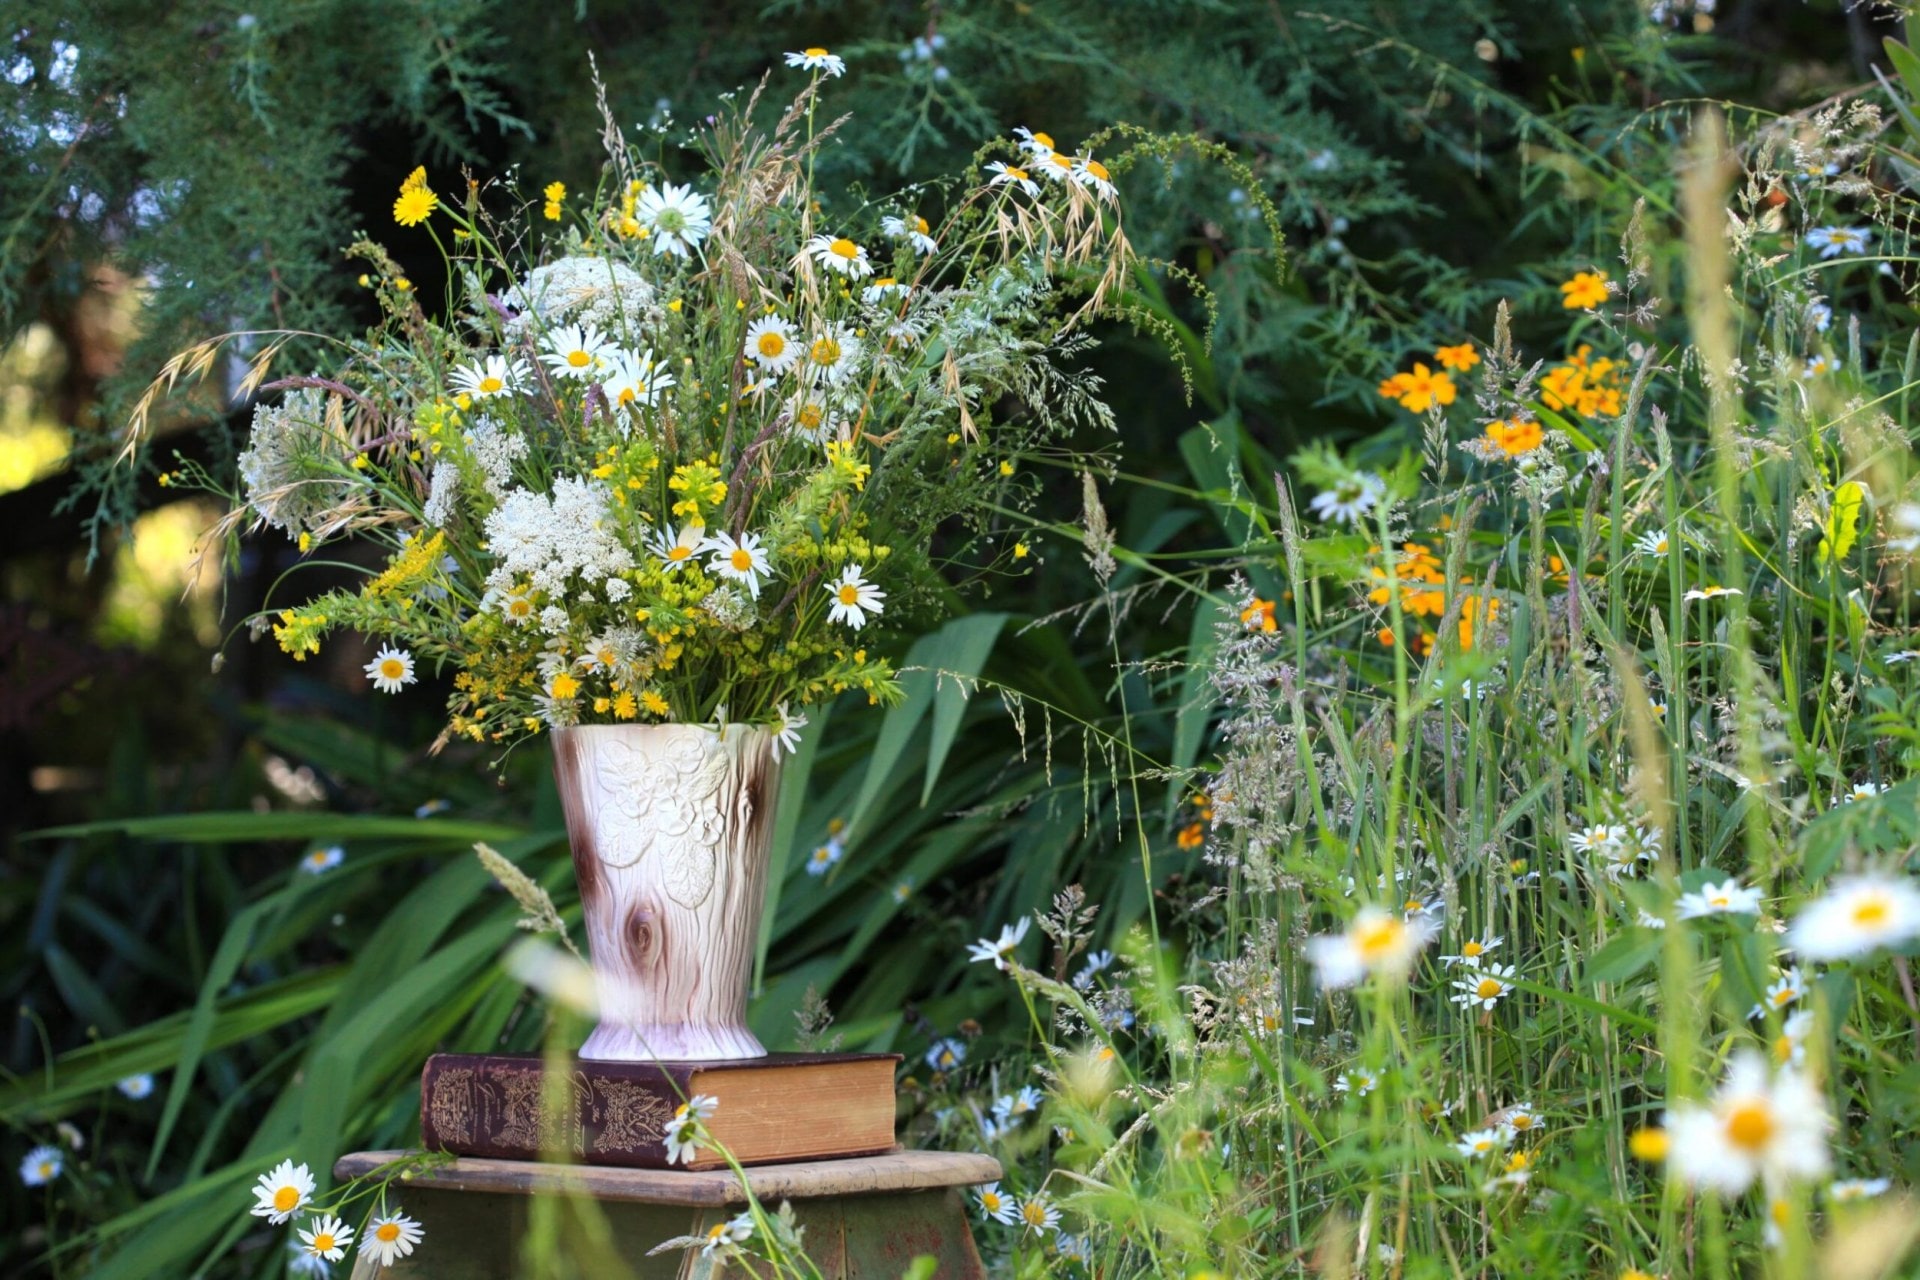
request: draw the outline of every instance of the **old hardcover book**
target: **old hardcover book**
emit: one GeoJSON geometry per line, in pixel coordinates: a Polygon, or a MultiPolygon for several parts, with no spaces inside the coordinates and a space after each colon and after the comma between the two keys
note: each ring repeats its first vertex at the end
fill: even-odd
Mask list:
{"type": "MultiPolygon", "coordinates": [[[[782,1054],[725,1062],[645,1063],[571,1059],[559,1080],[544,1081],[545,1062],[540,1056],[440,1054],[429,1057],[422,1076],[422,1135],[425,1148],[461,1155],[518,1160],[569,1159],[579,1163],[636,1168],[668,1168],[664,1127],[684,1098],[705,1094],[719,1100],[705,1127],[740,1163],[750,1165],[878,1154],[894,1150],[895,1070],[899,1054],[782,1054]],[[549,1082],[554,1096],[551,1106],[542,1095],[549,1082]]],[[[688,1169],[725,1168],[725,1158],[703,1147],[688,1169]]]]}

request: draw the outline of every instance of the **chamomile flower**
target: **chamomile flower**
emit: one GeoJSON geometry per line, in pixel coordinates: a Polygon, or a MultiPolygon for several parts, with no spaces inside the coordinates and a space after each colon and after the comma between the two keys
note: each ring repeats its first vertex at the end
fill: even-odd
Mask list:
{"type": "Polygon", "coordinates": [[[863,568],[857,564],[845,565],[838,580],[822,585],[832,601],[829,612],[829,621],[844,624],[857,631],[864,626],[869,615],[877,616],[884,612],[885,593],[863,577],[863,568]]]}
{"type": "Polygon", "coordinates": [[[925,1060],[930,1069],[943,1072],[952,1070],[964,1062],[966,1054],[966,1044],[955,1038],[950,1037],[936,1040],[925,1055],[925,1060]]]}
{"type": "Polygon", "coordinates": [[[155,1086],[154,1077],[147,1073],[140,1073],[122,1079],[116,1082],[115,1089],[124,1096],[132,1100],[143,1100],[153,1093],[155,1086]]]}
{"type": "Polygon", "coordinates": [[[49,1145],[41,1145],[30,1150],[23,1159],[19,1171],[22,1182],[28,1187],[45,1186],[60,1176],[64,1168],[64,1158],[59,1148],[49,1145]]]}
{"type": "Polygon", "coordinates": [[[1640,927],[1657,930],[1664,930],[1668,923],[1664,917],[1656,916],[1642,908],[1637,908],[1636,913],[1636,922],[1640,927]]]}
{"type": "Polygon", "coordinates": [[[1797,965],[1789,968],[1766,988],[1763,1001],[1752,1008],[1749,1014],[1750,1018],[1760,1018],[1770,1011],[1777,1011],[1787,1008],[1801,999],[1805,992],[1805,982],[1797,965]]]}
{"type": "Polygon", "coordinates": [[[307,1165],[294,1165],[291,1160],[283,1160],[281,1164],[259,1178],[253,1190],[257,1203],[250,1211],[252,1215],[267,1218],[274,1226],[284,1223],[309,1202],[317,1185],[307,1165]]]}
{"type": "Polygon", "coordinates": [[[1477,939],[1469,938],[1461,947],[1460,954],[1440,956],[1441,961],[1450,964],[1457,964],[1478,968],[1487,954],[1502,944],[1504,938],[1498,934],[1477,939]]]}
{"type": "Polygon", "coordinates": [[[711,227],[711,209],[705,198],[694,192],[690,184],[678,186],[667,182],[658,187],[649,187],[641,193],[636,203],[634,217],[650,234],[655,255],[667,254],[687,258],[707,236],[711,227]]]}
{"type": "Polygon", "coordinates": [[[309,1252],[296,1241],[289,1241],[288,1246],[289,1253],[287,1268],[289,1274],[295,1276],[310,1276],[331,1277],[332,1267],[328,1261],[309,1252]]]}
{"type": "Polygon", "coordinates": [[[780,316],[762,316],[748,327],[745,337],[745,354],[762,372],[777,375],[791,369],[804,353],[792,324],[780,316]]]}
{"type": "Polygon", "coordinates": [[[1058,1230],[1061,1214],[1044,1193],[1038,1193],[1020,1202],[1018,1216],[1026,1232],[1042,1235],[1058,1230]]]}
{"type": "Polygon", "coordinates": [[[1782,1025],[1781,1034],[1775,1038],[1770,1046],[1773,1061],[1776,1066],[1798,1068],[1804,1066],[1807,1040],[1815,1025],[1813,1012],[1802,1010],[1787,1017],[1782,1025]]]}
{"type": "Polygon", "coordinates": [[[1818,332],[1826,332],[1831,326],[1833,315],[1832,306],[1824,302],[1817,301],[1809,304],[1806,309],[1806,317],[1818,332]]]}
{"type": "Polygon", "coordinates": [[[990,961],[999,969],[1004,971],[1013,952],[1028,931],[1029,919],[1023,916],[1016,923],[1003,926],[997,940],[981,939],[968,946],[969,962],[990,961]]]}
{"type": "Polygon", "coordinates": [[[1858,801],[1871,799],[1880,794],[1884,790],[1880,785],[1871,781],[1854,784],[1840,799],[1842,803],[1850,803],[1858,801]]]}
{"type": "Polygon", "coordinates": [[[472,364],[455,368],[450,375],[450,383],[454,391],[479,399],[509,395],[519,391],[532,374],[525,360],[492,354],[472,364]]]}
{"type": "Polygon", "coordinates": [[[317,876],[341,865],[344,860],[344,850],[342,846],[334,845],[326,847],[313,849],[300,859],[300,869],[302,873],[317,876]]]}
{"type": "Polygon", "coordinates": [[[1014,127],[1013,132],[1019,140],[1020,149],[1028,155],[1037,158],[1043,158],[1052,154],[1057,150],[1054,140],[1048,133],[1030,130],[1024,127],[1014,127]]]}
{"type": "Polygon", "coordinates": [[[1513,989],[1510,981],[1515,971],[1514,966],[1490,965],[1480,968],[1473,974],[1452,984],[1458,994],[1451,997],[1452,1002],[1470,1008],[1477,1005],[1484,1010],[1490,1010],[1513,989]]]}
{"type": "Polygon", "coordinates": [[[1378,1086],[1379,1078],[1375,1073],[1364,1069],[1352,1069],[1341,1073],[1335,1078],[1334,1087],[1336,1092],[1359,1097],[1368,1095],[1378,1086]]]}
{"type": "Polygon", "coordinates": [[[895,299],[902,297],[909,291],[907,286],[898,281],[894,276],[877,278],[863,290],[861,296],[864,303],[875,306],[892,304],[895,299]]]}
{"type": "Polygon", "coordinates": [[[1010,1121],[1016,1122],[1038,1111],[1044,1100],[1044,1094],[1035,1086],[1024,1086],[1014,1094],[1004,1095],[997,1099],[993,1106],[993,1113],[1004,1123],[1010,1121]]]}
{"type": "Polygon", "coordinates": [[[707,540],[704,525],[690,523],[681,526],[677,533],[671,534],[665,529],[651,529],[649,536],[649,549],[662,566],[669,570],[677,570],[691,563],[703,549],[707,540]]]}
{"type": "Polygon", "coordinates": [[[424,1233],[421,1223],[397,1211],[392,1213],[377,1215],[371,1220],[361,1238],[359,1250],[363,1256],[370,1255],[376,1258],[382,1267],[391,1267],[397,1258],[408,1256],[423,1241],[424,1233]]]}
{"type": "Polygon", "coordinates": [[[1390,980],[1403,980],[1417,955],[1434,934],[1434,924],[1425,914],[1404,920],[1374,905],[1361,908],[1342,933],[1309,938],[1305,944],[1306,955],[1316,968],[1321,985],[1330,989],[1353,986],[1369,974],[1378,974],[1390,980]]]}
{"type": "Polygon", "coordinates": [[[649,349],[636,353],[617,352],[606,368],[606,375],[601,384],[602,393],[613,408],[634,410],[655,405],[664,390],[676,385],[676,379],[653,355],[649,349]]]}
{"type": "Polygon", "coordinates": [[[1004,1224],[1012,1224],[1018,1216],[1018,1206],[1013,1198],[1001,1192],[997,1181],[979,1188],[975,1195],[975,1201],[984,1218],[1004,1224]]]}
{"type": "Polygon", "coordinates": [[[845,850],[844,844],[838,836],[833,836],[812,852],[805,866],[806,874],[817,877],[825,875],[831,868],[842,860],[845,850]]]}
{"type": "Polygon", "coordinates": [[[1758,914],[1762,895],[1759,889],[1743,887],[1737,878],[1730,878],[1720,884],[1706,882],[1699,891],[1681,895],[1676,902],[1676,913],[1679,919],[1690,919],[1719,914],[1758,914]]]}
{"type": "Polygon", "coordinates": [[[883,233],[892,239],[906,239],[915,251],[923,255],[931,255],[937,251],[938,245],[930,234],[930,227],[926,219],[916,214],[904,216],[890,216],[883,218],[881,225],[883,233]]]}
{"type": "Polygon", "coordinates": [[[1376,507],[1387,491],[1384,481],[1377,474],[1362,472],[1345,478],[1331,488],[1318,492],[1310,503],[1311,510],[1322,520],[1356,526],[1366,514],[1376,507]]]}
{"type": "Polygon", "coordinates": [[[482,610],[496,612],[512,625],[523,626],[532,622],[537,616],[539,611],[530,590],[523,586],[491,588],[483,598],[481,605],[482,610]]]}
{"type": "Polygon", "coordinates": [[[748,1212],[717,1222],[706,1231],[701,1249],[701,1254],[710,1256],[742,1243],[751,1238],[754,1230],[752,1215],[748,1212]]]}
{"type": "Polygon", "coordinates": [[[1734,1058],[1724,1082],[1709,1101],[1678,1103],[1667,1113],[1666,1128],[1670,1138],[1668,1170],[1683,1182],[1737,1196],[1760,1178],[1773,1188],[1795,1179],[1818,1177],[1828,1169],[1827,1131],[1830,1123],[1823,1095],[1797,1072],[1787,1067],[1771,1075],[1759,1053],[1745,1052],[1734,1058]]]}
{"type": "Polygon", "coordinates": [[[1664,557],[1670,551],[1668,533],[1661,529],[1653,529],[1643,533],[1634,540],[1634,549],[1637,554],[1652,558],[1664,557]]]}
{"type": "Polygon", "coordinates": [[[1892,1186],[1891,1179],[1883,1178],[1845,1180],[1835,1181],[1828,1186],[1827,1195],[1829,1202],[1834,1204],[1853,1203],[1877,1197],[1886,1193],[1892,1186]]]}
{"type": "Polygon", "coordinates": [[[849,238],[820,234],[808,241],[804,251],[821,267],[831,272],[856,280],[872,275],[872,266],[865,248],[849,238]]]}
{"type": "Polygon", "coordinates": [[[1089,953],[1081,970],[1074,975],[1072,981],[1075,988],[1082,991],[1090,990],[1093,986],[1096,977],[1112,965],[1115,954],[1110,950],[1102,950],[1089,953]]]}
{"type": "Polygon", "coordinates": [[[808,725],[808,717],[790,712],[786,701],[782,701],[776,707],[774,720],[770,728],[773,735],[772,753],[775,759],[796,753],[800,744],[799,730],[808,725]]]}
{"type": "Polygon", "coordinates": [[[341,1260],[353,1240],[354,1230],[335,1215],[327,1214],[314,1216],[310,1221],[310,1228],[298,1231],[298,1236],[308,1253],[330,1262],[341,1260]]]}
{"type": "Polygon", "coordinates": [[[1737,596],[1744,594],[1740,589],[1723,587],[1718,585],[1709,585],[1702,587],[1688,589],[1683,595],[1684,601],[1703,601],[1722,597],[1737,596]]]}
{"type": "Polygon", "coordinates": [[[1807,245],[1817,250],[1820,259],[1829,260],[1844,254],[1856,254],[1867,251],[1873,232],[1867,227],[1846,227],[1830,225],[1814,228],[1806,233],[1805,238],[1807,245]]]}
{"type": "Polygon", "coordinates": [[[1788,930],[1787,943],[1802,959],[1821,961],[1856,959],[1882,948],[1901,948],[1920,937],[1920,891],[1910,879],[1873,872],[1837,879],[1823,896],[1801,910],[1788,930]]]}
{"type": "Polygon", "coordinates": [[[1039,187],[1032,179],[1030,172],[1024,168],[1007,165],[1003,162],[995,161],[986,165],[986,171],[994,176],[990,178],[988,186],[1010,185],[1018,187],[1030,197],[1038,197],[1040,193],[1039,187]]]}
{"type": "Polygon", "coordinates": [[[683,1163],[691,1166],[703,1137],[702,1122],[717,1111],[718,1101],[714,1096],[696,1094],[680,1105],[662,1128],[668,1164],[683,1163]]]}
{"type": "Polygon", "coordinates": [[[830,325],[815,333],[804,349],[803,355],[802,376],[808,383],[819,386],[836,386],[847,380],[862,349],[862,341],[853,331],[842,325],[830,325]]]}
{"type": "Polygon", "coordinates": [[[798,52],[786,52],[785,63],[790,68],[817,71],[830,78],[842,76],[846,69],[844,59],[821,47],[810,47],[798,52]]]}
{"type": "Polygon", "coordinates": [[[573,379],[590,379],[610,367],[618,353],[618,348],[591,323],[564,326],[551,330],[543,341],[540,359],[555,376],[573,379]]]}
{"type": "Polygon", "coordinates": [[[372,662],[366,664],[363,670],[378,691],[390,694],[398,694],[406,684],[416,683],[414,660],[409,650],[383,645],[372,662]]]}
{"type": "Polygon", "coordinates": [[[1081,156],[1072,160],[1069,177],[1077,184],[1094,192],[1101,200],[1111,202],[1116,198],[1116,189],[1112,183],[1110,173],[1104,165],[1090,157],[1081,156]]]}
{"type": "Polygon", "coordinates": [[[1627,837],[1626,826],[1618,824],[1596,824],[1571,833],[1568,843],[1575,852],[1585,854],[1610,854],[1624,847],[1627,837]]]}
{"type": "Polygon", "coordinates": [[[758,535],[745,531],[738,541],[724,531],[707,537],[701,549],[710,554],[706,569],[724,578],[745,585],[750,595],[757,599],[762,588],[762,579],[772,576],[769,560],[758,535]]]}
{"type": "Polygon", "coordinates": [[[1539,1116],[1530,1104],[1520,1103],[1509,1108],[1505,1114],[1503,1123],[1505,1128],[1514,1134],[1533,1133],[1541,1130],[1543,1123],[1539,1116]]]}
{"type": "Polygon", "coordinates": [[[1806,359],[1801,376],[1806,379],[1812,379],[1839,371],[1843,367],[1843,363],[1839,358],[1822,353],[1811,356],[1806,359]]]}
{"type": "Polygon", "coordinates": [[[1454,1145],[1455,1150],[1461,1155],[1470,1159],[1489,1156],[1498,1152],[1507,1145],[1508,1133],[1503,1128],[1494,1127],[1471,1132],[1463,1135],[1454,1145]]]}

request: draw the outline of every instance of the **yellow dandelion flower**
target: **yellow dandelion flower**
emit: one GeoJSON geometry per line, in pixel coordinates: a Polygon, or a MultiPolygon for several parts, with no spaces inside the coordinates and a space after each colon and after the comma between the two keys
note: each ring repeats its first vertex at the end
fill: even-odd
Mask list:
{"type": "Polygon", "coordinates": [[[438,197],[429,189],[422,186],[403,188],[394,204],[393,213],[396,223],[404,227],[415,226],[425,221],[438,204],[438,197]]]}

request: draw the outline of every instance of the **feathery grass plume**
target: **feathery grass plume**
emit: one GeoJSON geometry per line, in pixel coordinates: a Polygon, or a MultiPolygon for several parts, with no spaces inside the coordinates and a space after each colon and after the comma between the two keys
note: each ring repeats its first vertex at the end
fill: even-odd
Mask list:
{"type": "Polygon", "coordinates": [[[522,909],[525,914],[516,922],[518,928],[537,934],[552,933],[575,959],[585,962],[585,958],[571,940],[564,920],[546,890],[536,883],[514,863],[484,842],[476,842],[474,851],[482,866],[522,909]]]}

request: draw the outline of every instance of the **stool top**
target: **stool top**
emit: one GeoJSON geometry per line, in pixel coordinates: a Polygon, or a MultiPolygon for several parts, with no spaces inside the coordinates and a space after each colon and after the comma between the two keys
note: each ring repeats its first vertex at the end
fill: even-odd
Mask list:
{"type": "MultiPolygon", "coordinates": [[[[442,1165],[416,1171],[407,1178],[412,1185],[459,1191],[516,1195],[571,1194],[602,1200],[680,1206],[718,1206],[746,1202],[738,1177],[730,1168],[708,1171],[654,1170],[458,1157],[442,1165]]],[[[745,1171],[752,1194],[763,1202],[863,1195],[976,1185],[1000,1179],[1003,1170],[995,1158],[979,1154],[898,1150],[884,1155],[748,1167],[745,1171]]],[[[359,1178],[416,1151],[375,1151],[344,1155],[333,1168],[337,1179],[359,1178]]]]}

